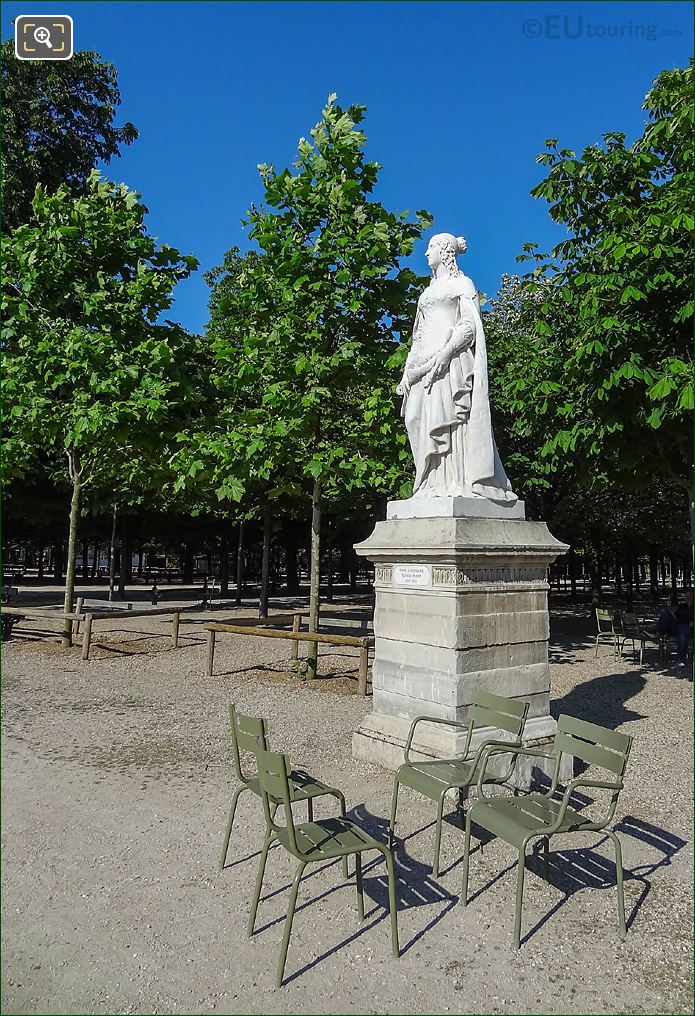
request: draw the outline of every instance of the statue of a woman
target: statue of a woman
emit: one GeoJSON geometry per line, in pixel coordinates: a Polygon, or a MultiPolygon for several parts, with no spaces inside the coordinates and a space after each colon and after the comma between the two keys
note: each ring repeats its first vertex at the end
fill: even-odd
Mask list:
{"type": "Polygon", "coordinates": [[[419,298],[412,343],[398,391],[403,397],[402,409],[415,462],[414,496],[445,497],[484,497],[496,502],[513,502],[517,500],[502,466],[493,436],[489,407],[486,345],[477,293],[473,281],[460,271],[455,257],[466,252],[466,240],[448,233],[441,233],[431,237],[426,254],[434,278],[419,298]]]}

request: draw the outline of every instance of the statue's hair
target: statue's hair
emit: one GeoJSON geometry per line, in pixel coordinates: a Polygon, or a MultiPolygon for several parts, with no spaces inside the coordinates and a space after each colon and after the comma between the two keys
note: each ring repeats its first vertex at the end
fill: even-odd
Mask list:
{"type": "Polygon", "coordinates": [[[457,237],[449,233],[441,233],[433,236],[431,242],[436,243],[440,251],[442,262],[446,268],[449,275],[457,275],[461,273],[455,257],[459,254],[465,254],[467,247],[467,243],[464,237],[461,236],[457,237]]]}

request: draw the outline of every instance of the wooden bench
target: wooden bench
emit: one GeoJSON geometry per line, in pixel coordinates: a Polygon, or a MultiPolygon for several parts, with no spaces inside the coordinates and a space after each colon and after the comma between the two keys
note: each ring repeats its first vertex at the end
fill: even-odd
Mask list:
{"type": "MultiPolygon", "coordinates": [[[[294,613],[292,631],[288,631],[263,627],[257,621],[254,627],[243,624],[212,623],[204,625],[208,633],[206,669],[206,677],[212,677],[217,632],[250,635],[258,637],[284,639],[293,641],[292,658],[297,660],[299,643],[304,642],[343,646],[355,646],[360,648],[358,694],[366,697],[367,689],[368,661],[369,649],[374,647],[374,637],[325,634],[317,632],[300,632],[302,612],[294,613]]],[[[270,616],[263,624],[273,623],[276,619],[270,616]]]]}

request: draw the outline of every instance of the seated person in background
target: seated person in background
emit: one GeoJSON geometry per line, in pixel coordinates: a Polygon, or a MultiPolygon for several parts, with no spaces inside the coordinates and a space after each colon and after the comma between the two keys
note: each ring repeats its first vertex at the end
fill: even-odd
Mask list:
{"type": "Polygon", "coordinates": [[[686,663],[688,646],[692,638],[693,624],[693,588],[685,590],[683,602],[679,602],[676,595],[672,595],[670,608],[664,608],[660,613],[656,627],[656,635],[661,636],[669,633],[676,637],[677,643],[678,668],[686,668],[686,663]]]}

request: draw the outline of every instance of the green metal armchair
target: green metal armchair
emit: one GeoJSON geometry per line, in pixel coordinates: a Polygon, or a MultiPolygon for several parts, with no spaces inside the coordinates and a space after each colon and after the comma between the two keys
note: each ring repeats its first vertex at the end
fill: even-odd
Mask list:
{"type": "MultiPolygon", "coordinates": [[[[250,790],[260,798],[262,794],[259,778],[246,775],[243,770],[241,762],[241,750],[255,755],[259,748],[267,751],[267,723],[265,719],[248,716],[237,712],[233,703],[230,707],[230,728],[233,762],[240,785],[235,791],[232,797],[219,866],[220,870],[224,869],[238,801],[244,790],[250,790]]],[[[309,822],[313,820],[313,799],[324,796],[333,796],[338,800],[340,807],[340,814],[345,816],[345,799],[341,791],[325,784],[301,770],[294,770],[288,775],[292,785],[292,802],[306,801],[309,822]]],[[[273,807],[278,808],[278,802],[273,802],[273,807]]],[[[343,870],[347,878],[347,867],[343,870]]]]}
{"type": "Polygon", "coordinates": [[[295,825],[291,807],[296,799],[292,781],[292,771],[287,756],[258,749],[257,753],[258,767],[266,824],[266,831],[247,928],[248,937],[252,937],[268,853],[272,840],[277,840],[298,862],[292,885],[274,986],[281,987],[300,880],[307,865],[341,857],[346,865],[348,856],[355,854],[358,920],[364,919],[361,855],[363,851],[377,850],[384,856],[387,866],[393,956],[398,958],[399,954],[393,856],[386,845],[375,840],[355,823],[343,817],[326,819],[295,825]],[[275,822],[276,801],[284,806],[285,826],[275,822]]]}
{"type": "MultiPolygon", "coordinates": [[[[620,842],[616,834],[606,828],[613,818],[632,742],[631,737],[573,717],[560,715],[553,745],[548,752],[525,748],[513,749],[517,754],[553,760],[554,768],[550,789],[544,793],[531,793],[513,798],[485,798],[481,779],[478,783],[478,798],[467,811],[464,847],[462,900],[465,907],[467,899],[471,826],[473,822],[518,849],[517,882],[513,946],[519,949],[526,848],[530,840],[542,837],[547,878],[547,863],[550,838],[555,835],[604,830],[613,842],[615,850],[620,936],[624,939],[626,932],[624,908],[622,859],[620,842]],[[563,752],[613,774],[614,779],[608,781],[579,777],[568,782],[560,799],[556,795],[563,752]],[[596,821],[569,806],[574,790],[580,787],[611,791],[611,798],[606,813],[596,821]]],[[[489,756],[501,750],[493,747],[485,753],[489,756]]]]}
{"type": "Polygon", "coordinates": [[[501,777],[481,768],[481,759],[486,748],[494,746],[519,747],[529,707],[527,703],[478,690],[473,693],[467,723],[423,716],[416,717],[411,726],[405,747],[405,763],[397,770],[394,781],[388,845],[393,848],[399,788],[403,784],[437,803],[437,810],[433,872],[433,877],[438,878],[443,810],[446,793],[452,789],[461,790],[476,783],[480,776],[484,783],[506,785],[512,776],[517,756],[512,757],[509,770],[501,777]],[[424,721],[467,730],[465,746],[461,755],[454,759],[411,761],[410,753],[417,724],[424,721]],[[475,751],[471,750],[471,740],[476,726],[494,727],[511,735],[511,740],[485,739],[475,751]]]}

